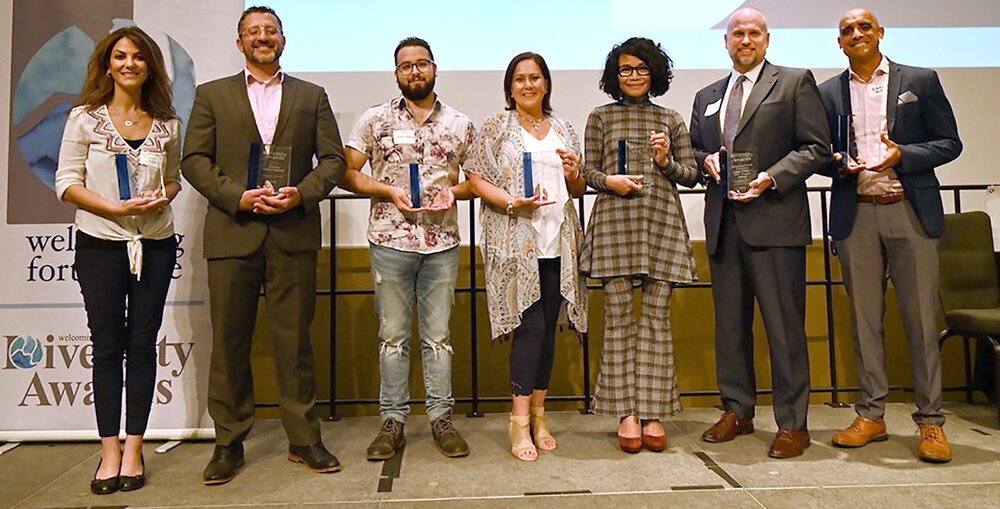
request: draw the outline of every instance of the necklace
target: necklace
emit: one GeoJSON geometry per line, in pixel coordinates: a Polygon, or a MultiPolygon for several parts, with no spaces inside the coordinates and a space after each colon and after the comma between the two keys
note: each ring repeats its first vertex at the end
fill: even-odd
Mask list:
{"type": "Polygon", "coordinates": [[[518,115],[521,120],[530,124],[533,131],[536,131],[540,129],[542,124],[545,120],[544,116],[540,119],[536,120],[530,117],[528,117],[518,112],[518,115]]]}
{"type": "MultiPolygon", "coordinates": [[[[141,111],[135,112],[139,118],[134,120],[128,119],[130,118],[125,118],[125,114],[124,111],[118,113],[118,115],[122,117],[122,123],[127,127],[138,126],[143,124],[144,120],[142,117],[143,113],[141,111]]],[[[109,114],[111,111],[109,107],[109,114]]]]}

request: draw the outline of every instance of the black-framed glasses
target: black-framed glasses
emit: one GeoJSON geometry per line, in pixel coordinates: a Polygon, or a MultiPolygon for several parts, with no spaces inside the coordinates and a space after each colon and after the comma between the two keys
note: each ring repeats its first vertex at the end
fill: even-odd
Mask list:
{"type": "Polygon", "coordinates": [[[636,67],[628,66],[620,66],[618,69],[618,75],[623,78],[631,76],[634,72],[641,76],[649,76],[651,73],[651,69],[647,66],[640,66],[636,67]]]}
{"type": "Polygon", "coordinates": [[[408,74],[412,73],[414,69],[418,70],[419,72],[426,73],[434,63],[432,60],[421,59],[414,63],[406,62],[400,64],[396,66],[396,70],[403,74],[408,74]]]}

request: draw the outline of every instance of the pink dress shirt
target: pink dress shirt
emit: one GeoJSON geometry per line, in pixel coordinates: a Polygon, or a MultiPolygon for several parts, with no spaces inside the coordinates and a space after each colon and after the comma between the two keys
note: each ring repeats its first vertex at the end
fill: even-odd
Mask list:
{"type": "MultiPolygon", "coordinates": [[[[874,165],[884,160],[887,155],[887,147],[881,140],[882,133],[887,133],[887,103],[889,72],[889,60],[883,57],[870,80],[865,81],[851,70],[849,84],[855,139],[859,158],[869,165],[874,165]]],[[[883,172],[862,171],[858,175],[858,193],[866,195],[879,195],[902,192],[902,186],[894,170],[890,169],[883,172]]]]}
{"type": "Polygon", "coordinates": [[[272,144],[279,115],[282,96],[282,86],[284,75],[283,71],[278,70],[275,75],[265,81],[260,81],[247,69],[245,69],[247,91],[251,107],[262,142],[267,146],[272,144]]]}

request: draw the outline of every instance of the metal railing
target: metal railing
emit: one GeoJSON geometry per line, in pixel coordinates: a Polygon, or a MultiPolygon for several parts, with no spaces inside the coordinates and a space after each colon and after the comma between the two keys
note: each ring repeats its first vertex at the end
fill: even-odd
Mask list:
{"type": "MultiPolygon", "coordinates": [[[[317,295],[329,296],[329,352],[330,374],[328,382],[330,399],[316,401],[321,405],[329,405],[329,419],[337,419],[337,405],[378,404],[378,398],[337,399],[337,302],[339,297],[357,295],[374,295],[374,289],[339,289],[337,263],[337,203],[346,200],[369,200],[368,196],[346,195],[328,196],[330,208],[329,236],[331,241],[330,254],[329,289],[317,291],[317,295]]],[[[823,279],[806,280],[807,286],[823,286],[825,293],[825,307],[830,379],[830,387],[811,387],[811,393],[829,393],[831,406],[845,406],[840,397],[841,393],[858,391],[857,387],[840,386],[837,364],[836,335],[834,321],[833,288],[844,284],[842,280],[834,280],[832,273],[832,244],[829,232],[829,187],[810,187],[806,192],[819,195],[822,230],[823,279]]],[[[469,203],[468,212],[469,238],[468,254],[469,260],[469,286],[455,288],[456,293],[467,293],[471,295],[469,308],[471,397],[456,398],[457,403],[471,403],[470,416],[482,416],[479,403],[510,401],[510,396],[480,396],[479,392],[477,303],[479,294],[485,293],[485,287],[477,284],[476,233],[476,200],[469,203]]],[[[583,365],[581,374],[583,394],[551,395],[546,399],[556,401],[577,401],[583,403],[582,413],[589,413],[591,409],[590,356],[589,336],[583,333],[581,352],[583,365]]],[[[987,191],[989,184],[941,186],[942,194],[950,193],[954,212],[961,212],[963,191],[987,191]]],[[[965,385],[961,387],[946,387],[946,391],[964,391],[971,401],[971,355],[968,342],[963,342],[963,356],[965,364],[965,385]]],[[[680,391],[680,397],[719,396],[719,390],[680,391]]],[[[707,282],[676,284],[677,288],[707,289],[712,285],[707,282]]],[[[577,202],[582,225],[586,228],[586,210],[583,196],[577,202]]],[[[681,195],[703,194],[705,189],[679,189],[681,195]]],[[[277,402],[258,403],[256,407],[277,407],[277,402]]],[[[600,285],[588,283],[588,291],[600,291],[600,285]]],[[[770,394],[770,389],[760,389],[757,394],[770,394]]],[[[905,387],[892,386],[893,390],[913,390],[905,387]]],[[[420,399],[410,403],[422,403],[420,399]]],[[[591,191],[587,195],[597,194],[591,191]]]]}

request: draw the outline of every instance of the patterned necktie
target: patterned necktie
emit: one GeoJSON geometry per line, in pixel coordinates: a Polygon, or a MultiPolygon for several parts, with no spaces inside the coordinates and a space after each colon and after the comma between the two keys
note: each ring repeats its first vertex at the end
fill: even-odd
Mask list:
{"type": "Polygon", "coordinates": [[[741,74],[736,80],[730,92],[726,110],[726,116],[723,129],[723,139],[724,145],[729,151],[733,151],[734,140],[740,123],[742,106],[743,92],[743,83],[747,80],[746,76],[741,74]]]}

